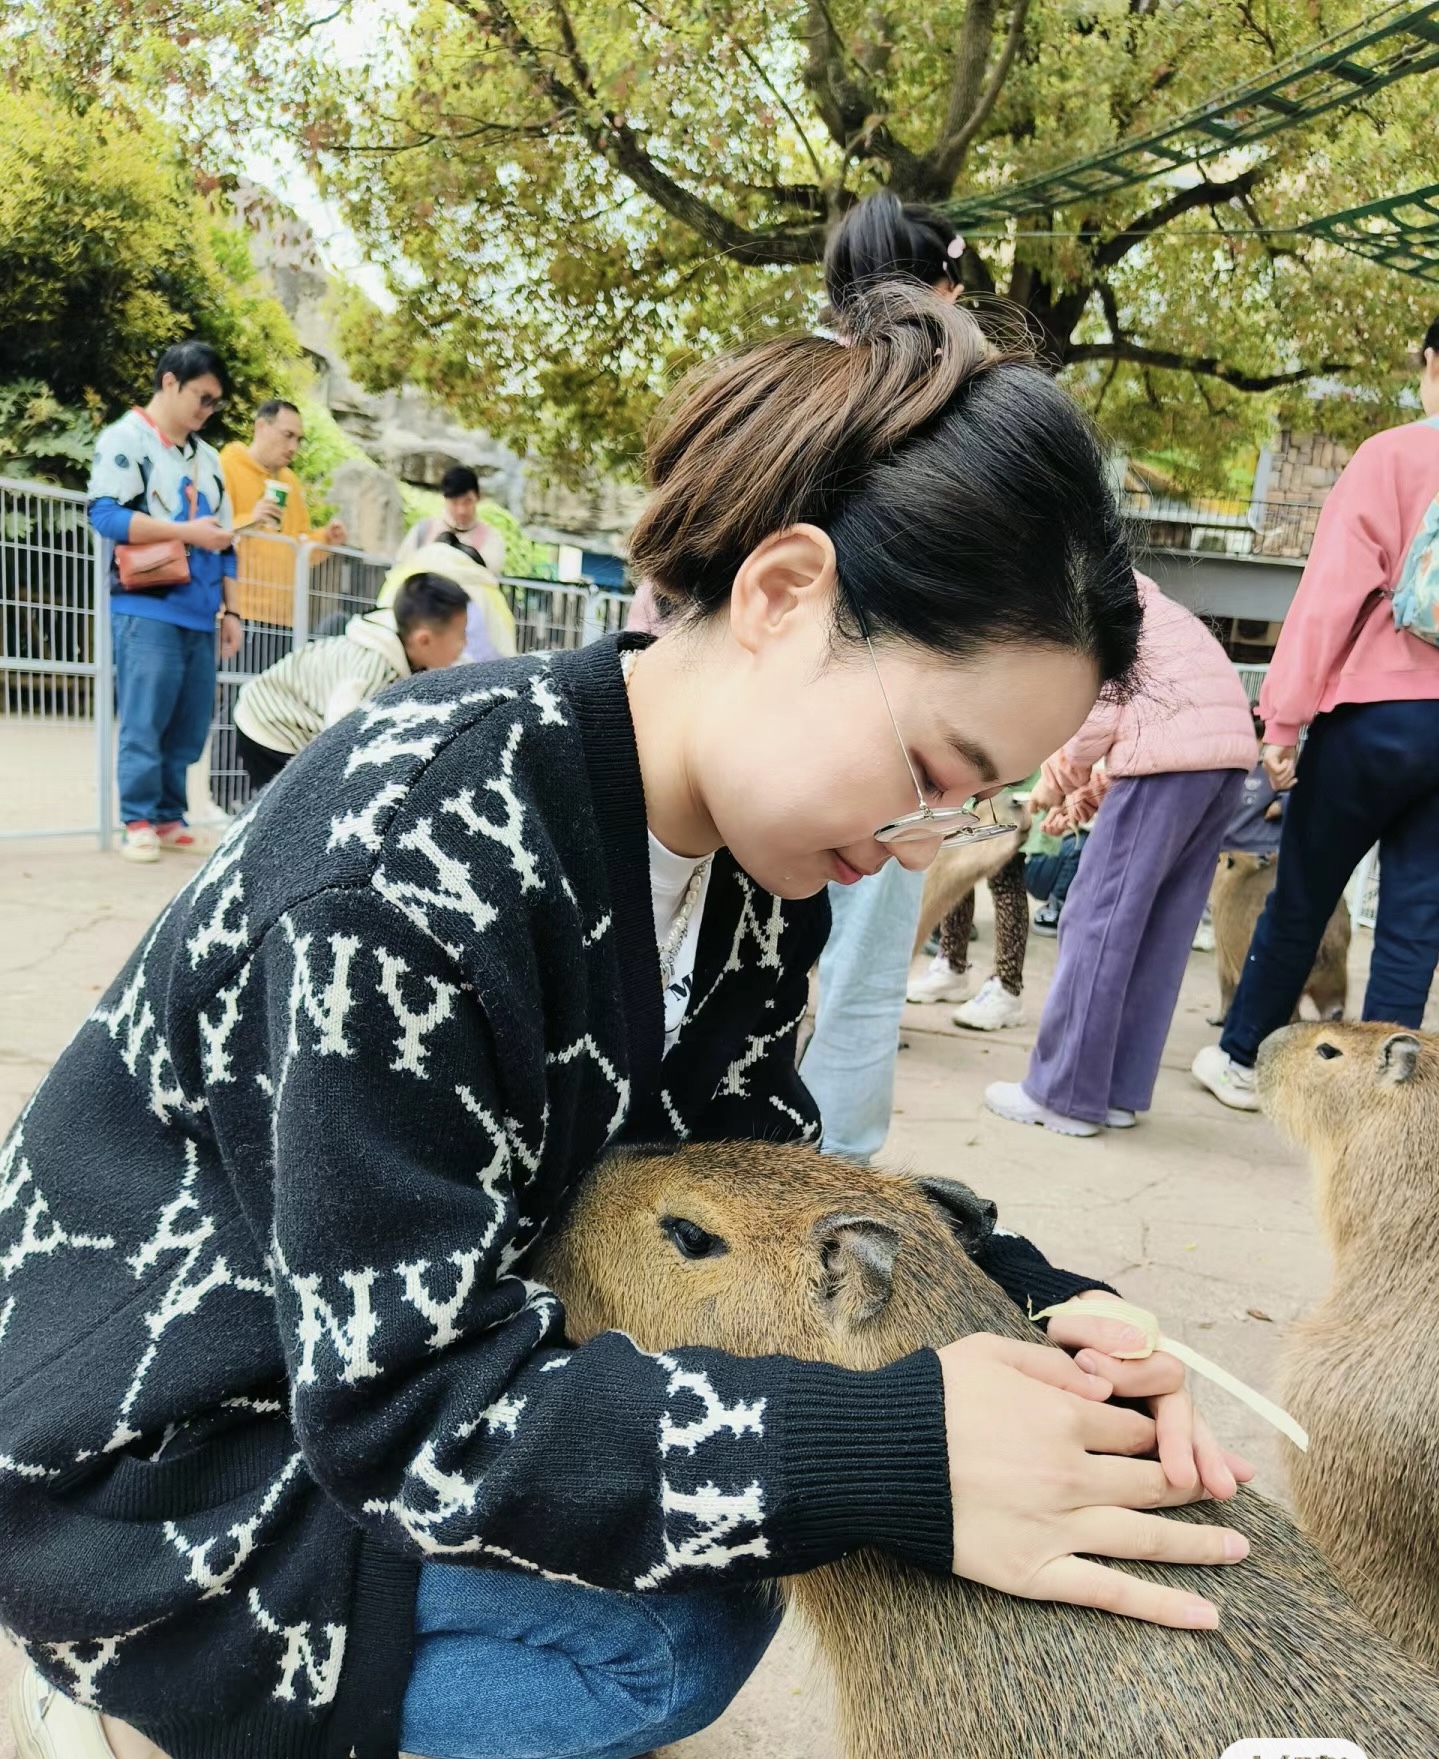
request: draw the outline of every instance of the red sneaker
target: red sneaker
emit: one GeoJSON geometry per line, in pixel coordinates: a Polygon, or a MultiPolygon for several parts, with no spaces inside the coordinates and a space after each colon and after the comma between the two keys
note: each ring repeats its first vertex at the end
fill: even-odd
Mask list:
{"type": "Polygon", "coordinates": [[[205,840],[182,821],[173,821],[157,825],[153,830],[159,848],[188,854],[209,854],[210,848],[205,840]]]}
{"type": "Polygon", "coordinates": [[[159,860],[160,846],[155,827],[148,821],[126,822],[122,838],[120,852],[122,857],[132,862],[151,863],[159,860]]]}

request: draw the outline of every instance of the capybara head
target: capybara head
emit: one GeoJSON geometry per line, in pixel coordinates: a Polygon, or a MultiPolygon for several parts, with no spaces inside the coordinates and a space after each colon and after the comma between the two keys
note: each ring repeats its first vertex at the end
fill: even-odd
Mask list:
{"type": "Polygon", "coordinates": [[[566,1302],[568,1336],[579,1343],[605,1329],[621,1329],[647,1350],[702,1344],[749,1356],[779,1352],[859,1368],[874,1367],[978,1329],[1028,1330],[1023,1318],[966,1257],[992,1231],[996,1207],[954,1180],[910,1177],[861,1167],[802,1148],[759,1143],[727,1142],[615,1154],[591,1176],[538,1260],[538,1272],[566,1302]]]}
{"type": "Polygon", "coordinates": [[[1287,1136],[1310,1152],[1318,1179],[1321,1217],[1334,1245],[1341,1245],[1377,1217],[1387,1225],[1405,1227],[1422,1218],[1432,1225],[1436,1197],[1435,1162],[1439,1139],[1439,1038],[1385,1024],[1324,1022],[1291,1025],[1266,1038],[1257,1059],[1257,1085],[1264,1111],[1287,1136]]]}

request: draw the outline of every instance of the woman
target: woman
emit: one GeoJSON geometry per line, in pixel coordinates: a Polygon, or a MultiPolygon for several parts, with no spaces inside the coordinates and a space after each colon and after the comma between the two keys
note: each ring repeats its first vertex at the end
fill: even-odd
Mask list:
{"type": "MultiPolygon", "coordinates": [[[[525,1275],[526,1252],[609,1144],[748,1136],[813,1140],[819,1118],[793,1067],[795,1031],[829,919],[823,891],[897,859],[919,868],[983,795],[1063,741],[1134,660],[1139,605],[1098,455],[1081,417],[1042,372],[988,351],[971,321],[920,291],[891,290],[856,309],[853,345],[794,335],[718,363],[681,391],[650,447],[654,494],[631,539],[634,566],[687,609],[665,636],[434,674],[402,686],[319,738],[274,782],[158,924],[37,1094],[0,1163],[8,1328],[0,1355],[0,1613],[38,1668],[21,1682],[20,1739],[37,1754],[50,1728],[117,1754],[334,1756],[635,1755],[716,1716],[761,1654],[778,1617],[753,1584],[871,1545],[1014,1592],[1093,1604],[1182,1627],[1213,1625],[1212,1605],[1084,1560],[1139,1555],[1213,1564],[1244,1553],[1241,1537],[1134,1512],[1235,1490],[1233,1468],[1194,1419],[1172,1358],[1083,1370],[1059,1351],[978,1337],[868,1373],[689,1349],[651,1358],[617,1334],[568,1348],[559,1303],[525,1275]],[[1111,1391],[1153,1400],[1153,1418],[1103,1403],[1111,1391]]],[[[1089,1286],[1007,1235],[982,1260],[1017,1300],[1043,1305],[1089,1286]]],[[[1051,1335],[1092,1350],[1123,1348],[1122,1326],[1061,1314],[1051,1335]]]]}
{"type": "Polygon", "coordinates": [[[1068,831],[1092,813],[1094,766],[1102,761],[1108,780],[1104,803],[1069,893],[1058,936],[1058,962],[1024,1081],[989,1085],[985,1104],[1003,1118],[1078,1137],[1133,1125],[1151,1103],[1165,1042],[1219,850],[1256,750],[1245,690],[1221,646],[1198,619],[1139,576],[1145,621],[1138,668],[1143,687],[1124,705],[1100,702],[1078,734],[1045,767],[1031,805],[1052,808],[1045,830],[1068,831]]]}
{"type": "Polygon", "coordinates": [[[1439,777],[1433,757],[1439,746],[1439,648],[1396,625],[1393,598],[1412,553],[1431,543],[1439,494],[1439,324],[1437,319],[1423,338],[1419,392],[1425,418],[1375,435],[1361,445],[1326,498],[1307,564],[1261,692],[1265,766],[1276,790],[1294,790],[1285,813],[1276,882],[1260,917],[1219,1044],[1202,1047],[1192,1065],[1194,1076],[1228,1108],[1258,1110],[1253,1067],[1263,1038],[1291,1020],[1330,917],[1363,855],[1378,844],[1383,881],[1362,1018],[1420,1028],[1439,957],[1439,777]]]}

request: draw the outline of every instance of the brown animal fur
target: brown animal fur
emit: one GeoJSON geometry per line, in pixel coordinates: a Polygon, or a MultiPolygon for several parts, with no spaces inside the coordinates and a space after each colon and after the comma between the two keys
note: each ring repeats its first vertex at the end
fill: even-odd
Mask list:
{"type": "MultiPolygon", "coordinates": [[[[1220,1026],[1226,1020],[1257,922],[1277,878],[1277,861],[1235,851],[1221,852],[1210,894],[1220,995],[1219,1012],[1209,1022],[1220,1026]]],[[[1347,909],[1342,899],[1329,920],[1313,967],[1304,988],[1321,1020],[1342,1019],[1348,992],[1347,960],[1352,930],[1347,909]]]]}
{"type": "MultiPolygon", "coordinates": [[[[1304,1735],[1356,1740],[1371,1759],[1431,1759],[1439,1750],[1439,1684],[1378,1635],[1348,1600],[1327,1564],[1278,1508],[1245,1491],[1234,1504],[1194,1504],[1173,1518],[1235,1525],[1252,1539],[1249,1561],[1208,1571],[1135,1562],[1118,1567],[1208,1594],[1222,1609],[1216,1633],[1183,1633],[1083,1609],[1012,1598],[972,1584],[931,1577],[878,1554],[860,1553],[786,1583],[832,1666],[849,1759],[1213,1759],[1240,1737],[1304,1735]]],[[[957,1183],[923,1183],[796,1149],[754,1144],[699,1145],[663,1155],[622,1154],[596,1170],[537,1270],[563,1297],[575,1340],[620,1327],[647,1350],[705,1344],[744,1354],[783,1353],[865,1369],[978,1330],[1033,1340],[1040,1335],[958,1247],[955,1236],[977,1238],[994,1212],[957,1183]],[[727,1242],[724,1255],[687,1260],[672,1247],[659,1219],[685,1217],[727,1242]]]]}
{"type": "Polygon", "coordinates": [[[919,925],[913,948],[915,956],[922,951],[931,934],[969,891],[1004,867],[1013,856],[1029,827],[1030,817],[1026,808],[996,802],[996,812],[1001,819],[1013,818],[1016,825],[1015,834],[942,848],[926,874],[922,898],[919,925]]]}
{"type": "Polygon", "coordinates": [[[1378,1024],[1307,1024],[1287,1028],[1264,1042],[1258,1064],[1258,1086],[1267,1115],[1312,1158],[1320,1220],[1335,1260],[1331,1287],[1317,1309],[1291,1330],[1282,1363],[1281,1397],[1311,1436],[1308,1454],[1286,1448],[1291,1486],[1301,1521],[1329,1556],[1353,1597],[1380,1629],[1431,1668],[1439,1668],[1439,1340],[1433,1325],[1439,1249],[1439,1038],[1378,1024]]]}

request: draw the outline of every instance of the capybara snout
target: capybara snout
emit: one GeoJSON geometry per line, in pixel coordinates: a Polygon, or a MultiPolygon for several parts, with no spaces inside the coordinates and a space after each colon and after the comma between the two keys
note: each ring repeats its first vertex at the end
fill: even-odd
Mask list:
{"type": "Polygon", "coordinates": [[[1386,1151],[1396,1159],[1404,1154],[1411,1131],[1439,1128],[1439,1039],[1381,1023],[1295,1023],[1272,1034],[1262,1044],[1256,1064],[1257,1086],[1265,1112],[1296,1144],[1329,1157],[1360,1135],[1379,1133],[1386,1151]]]}
{"type": "MultiPolygon", "coordinates": [[[[1008,1320],[1002,1295],[967,1260],[994,1228],[995,1206],[958,1181],[859,1169],[804,1148],[725,1142],[662,1152],[631,1151],[615,1155],[591,1178],[540,1259],[540,1273],[564,1294],[570,1334],[578,1343],[604,1329],[622,1328],[647,1350],[702,1344],[741,1354],[785,1353],[852,1367],[880,1366],[925,1345],[937,1347],[974,1329],[995,1329],[995,1310],[1008,1320]]],[[[1014,1309],[1010,1327],[1023,1336],[1023,1317],[1014,1309]]]]}

